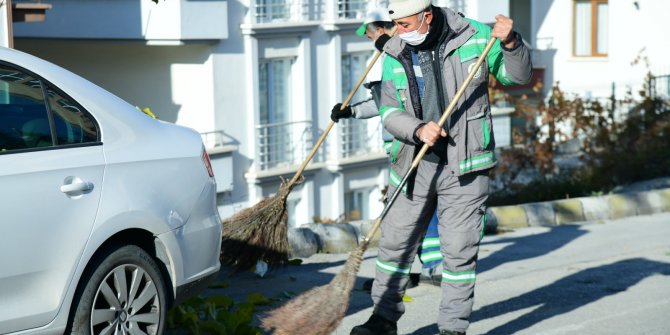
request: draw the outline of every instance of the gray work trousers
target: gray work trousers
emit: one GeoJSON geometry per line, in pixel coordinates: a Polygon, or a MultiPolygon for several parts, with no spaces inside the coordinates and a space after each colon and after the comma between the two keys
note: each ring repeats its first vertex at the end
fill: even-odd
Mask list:
{"type": "MultiPolygon", "coordinates": [[[[474,299],[475,273],[479,244],[482,237],[486,218],[485,214],[486,210],[485,203],[488,197],[489,181],[488,171],[476,172],[460,177],[454,176],[448,166],[422,160],[417,169],[412,196],[399,195],[383,220],[382,224],[375,278],[371,293],[374,304],[374,312],[388,319],[397,321],[406,310],[402,300],[409,277],[410,269],[431,217],[436,208],[439,220],[438,228],[443,262],[443,268],[441,288],[442,292],[438,321],[438,327],[442,330],[465,331],[468,327],[474,299]]],[[[389,194],[396,190],[391,188],[389,194]]]]}

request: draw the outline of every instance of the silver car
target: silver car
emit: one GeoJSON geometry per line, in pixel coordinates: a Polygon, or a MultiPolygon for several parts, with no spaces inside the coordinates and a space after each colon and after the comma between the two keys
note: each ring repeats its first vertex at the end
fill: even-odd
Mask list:
{"type": "Polygon", "coordinates": [[[182,299],[196,293],[218,273],[221,229],[215,198],[216,185],[209,159],[199,134],[193,130],[153,119],[109,92],[55,65],[18,51],[0,47],[0,333],[79,334],[161,334],[165,330],[167,309],[182,299]]]}

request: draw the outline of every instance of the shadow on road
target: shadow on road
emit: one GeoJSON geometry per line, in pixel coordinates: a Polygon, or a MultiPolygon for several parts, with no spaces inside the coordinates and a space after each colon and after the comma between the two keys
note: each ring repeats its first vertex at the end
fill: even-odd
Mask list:
{"type": "Polygon", "coordinates": [[[477,265],[477,273],[479,274],[492,269],[502,264],[511,262],[539,257],[561,248],[588,232],[577,225],[566,225],[554,227],[543,233],[526,236],[501,239],[489,242],[485,241],[480,244],[483,250],[487,245],[512,243],[486,257],[480,259],[477,265]]]}
{"type": "Polygon", "coordinates": [[[521,330],[526,329],[539,322],[561,314],[567,313],[580,307],[626,290],[648,277],[658,274],[670,277],[670,264],[639,258],[635,258],[585,270],[561,279],[551,284],[519,296],[483,307],[473,312],[471,322],[476,322],[520,310],[537,306],[533,311],[507,323],[499,326],[486,334],[512,334],[521,330]]]}
{"type": "MultiPolygon", "coordinates": [[[[223,268],[219,275],[219,283],[224,282],[228,284],[227,288],[213,289],[208,289],[205,295],[214,295],[221,294],[228,295],[236,301],[244,301],[249,293],[259,293],[268,298],[278,300],[271,305],[259,308],[256,318],[261,318],[265,312],[280,306],[294,296],[302,293],[312,288],[328,284],[334,277],[335,271],[323,272],[333,268],[337,268],[344,265],[345,260],[335,262],[311,263],[271,270],[264,278],[250,272],[232,273],[229,268],[223,268]]],[[[477,267],[478,273],[490,270],[504,263],[539,257],[562,247],[586,233],[580,226],[567,225],[553,228],[544,233],[529,236],[505,238],[489,242],[483,241],[482,249],[489,245],[511,243],[479,261],[477,267]]],[[[351,296],[347,316],[372,307],[372,303],[369,292],[360,290],[367,278],[359,276],[351,296]]],[[[426,335],[438,333],[437,325],[433,324],[417,330],[412,335],[426,335]]],[[[376,258],[376,252],[366,255],[365,259],[376,258]]],[[[440,304],[436,299],[435,308],[440,304]]]]}
{"type": "MultiPolygon", "coordinates": [[[[313,263],[302,264],[298,266],[291,266],[271,270],[263,278],[251,272],[245,272],[233,273],[230,268],[222,267],[217,280],[216,284],[226,284],[221,288],[210,288],[203,292],[202,296],[227,295],[237,302],[244,302],[248,294],[259,293],[275,302],[268,305],[258,307],[254,320],[257,325],[266,312],[281,306],[293,297],[313,288],[329,284],[346,260],[333,262],[313,263]],[[337,271],[323,272],[336,267],[337,271]]],[[[347,315],[373,306],[368,292],[359,289],[368,278],[362,277],[357,277],[354,289],[351,295],[350,304],[347,315]]],[[[376,253],[372,255],[366,255],[364,259],[376,258],[376,253]]]]}

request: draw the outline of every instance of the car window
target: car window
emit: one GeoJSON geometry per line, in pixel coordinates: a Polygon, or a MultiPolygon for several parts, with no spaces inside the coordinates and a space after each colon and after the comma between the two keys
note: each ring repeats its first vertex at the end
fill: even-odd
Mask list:
{"type": "Polygon", "coordinates": [[[0,64],[0,152],[22,149],[27,149],[39,147],[47,147],[53,145],[46,106],[41,82],[27,74],[12,68],[0,64]]]}
{"type": "Polygon", "coordinates": [[[66,145],[92,143],[99,142],[99,131],[96,123],[92,116],[70,98],[48,83],[22,71],[5,64],[0,64],[0,154],[16,150],[50,147],[57,145],[66,145]],[[49,112],[52,117],[50,121],[49,112]],[[45,102],[45,92],[47,98],[45,102]]]}
{"type": "Polygon", "coordinates": [[[98,141],[98,131],[95,122],[92,117],[70,99],[48,86],[47,90],[49,107],[54,116],[56,135],[58,145],[69,144],[90,143],[98,141]]]}

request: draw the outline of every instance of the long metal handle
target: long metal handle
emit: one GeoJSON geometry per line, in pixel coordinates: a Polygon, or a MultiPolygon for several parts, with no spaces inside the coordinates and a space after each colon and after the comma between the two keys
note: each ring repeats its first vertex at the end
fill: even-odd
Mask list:
{"type": "MultiPolygon", "coordinates": [[[[389,199],[380,216],[376,219],[375,223],[362,242],[368,244],[381,224],[382,220],[388,212],[391,206],[400,193],[403,187],[407,182],[410,176],[418,166],[429,148],[429,145],[424,143],[421,149],[413,161],[410,168],[404,176],[395,191],[389,199]]],[[[481,55],[464,81],[462,85],[456,93],[454,97],[446,108],[438,122],[438,126],[442,127],[457,105],[466,88],[470,83],[484,61],[490,50],[496,41],[496,37],[491,37],[481,55]]]]}
{"type": "MultiPolygon", "coordinates": [[[[306,167],[316,153],[319,148],[325,140],[326,137],[335,124],[335,122],[331,120],[322,134],[317,141],[315,145],[309,153],[303,163],[298,169],[292,179],[290,180],[289,185],[294,184],[304,171],[306,167]]],[[[365,79],[370,71],[381,55],[382,51],[376,51],[371,61],[365,70],[349,93],[347,97],[342,104],[340,108],[342,110],[347,107],[358,89],[365,79]]],[[[391,37],[395,34],[397,26],[394,26],[390,33],[391,37]]]]}

